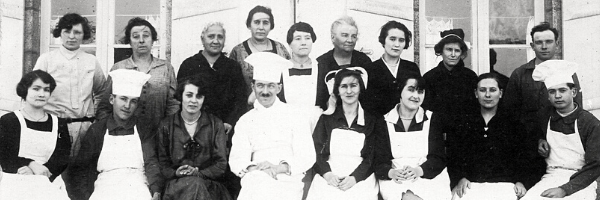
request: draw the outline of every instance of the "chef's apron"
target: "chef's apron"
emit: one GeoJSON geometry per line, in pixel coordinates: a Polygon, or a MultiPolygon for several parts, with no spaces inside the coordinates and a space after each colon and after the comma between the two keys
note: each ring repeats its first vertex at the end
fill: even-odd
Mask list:
{"type": "Polygon", "coordinates": [[[52,131],[50,132],[34,130],[27,127],[25,120],[21,112],[17,110],[14,112],[18,119],[20,124],[21,130],[20,144],[19,148],[19,152],[18,156],[31,159],[42,165],[48,162],[55,149],[58,137],[58,119],[55,115],[50,115],[52,119],[52,131]]]}
{"type": "MultiPolygon", "coordinates": [[[[330,153],[328,162],[331,168],[331,172],[341,178],[348,176],[360,165],[363,160],[361,156],[361,151],[363,148],[365,140],[365,134],[351,130],[341,129],[333,129],[331,134],[330,143],[330,153]]],[[[373,173],[364,180],[356,183],[353,187],[345,191],[339,189],[328,184],[326,180],[321,175],[317,174],[313,180],[312,184],[309,190],[307,200],[326,199],[328,200],[333,199],[348,200],[346,199],[367,200],[377,200],[378,186],[373,173]]]]}
{"type": "MultiPolygon", "coordinates": [[[[403,168],[406,166],[414,167],[418,167],[426,161],[429,150],[429,140],[430,120],[425,120],[421,131],[401,132],[396,132],[393,122],[386,122],[389,136],[392,154],[394,158],[392,162],[394,169],[403,168]]],[[[379,180],[381,196],[385,199],[396,199],[401,200],[402,194],[409,190],[420,197],[425,200],[434,199],[449,199],[451,194],[448,188],[450,183],[446,168],[440,174],[433,179],[418,178],[414,180],[402,181],[402,185],[390,180],[379,180]]],[[[431,112],[426,112],[428,118],[431,119],[431,112]]]]}
{"type": "Polygon", "coordinates": [[[134,134],[114,136],[109,134],[108,129],[104,137],[104,143],[98,160],[97,169],[100,172],[94,186],[94,191],[89,200],[123,199],[124,200],[148,200],[152,198],[150,192],[144,172],[144,166],[142,146],[137,127],[134,126],[134,134]]]}
{"type": "MultiPolygon", "coordinates": [[[[565,134],[560,132],[554,131],[550,129],[550,120],[548,120],[548,125],[546,139],[550,147],[550,151],[549,155],[546,159],[547,167],[546,173],[538,183],[527,192],[526,196],[521,199],[525,200],[544,199],[548,199],[550,198],[541,197],[540,194],[547,189],[558,187],[568,182],[571,176],[581,169],[585,164],[585,151],[580,136],[578,128],[578,119],[574,122],[575,132],[571,134],[565,134]]],[[[563,198],[565,200],[595,200],[597,184],[594,182],[587,187],[577,192],[563,198]]]]}

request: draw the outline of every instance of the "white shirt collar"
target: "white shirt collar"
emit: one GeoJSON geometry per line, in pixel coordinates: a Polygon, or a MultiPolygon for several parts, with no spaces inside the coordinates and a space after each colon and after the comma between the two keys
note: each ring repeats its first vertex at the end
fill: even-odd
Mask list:
{"type": "Polygon", "coordinates": [[[285,103],[281,102],[277,96],[275,96],[275,100],[273,104],[269,107],[268,108],[263,106],[258,100],[255,100],[253,106],[254,104],[254,109],[259,110],[257,111],[270,110],[272,108],[274,108],[279,107],[285,103]]]}
{"type": "MultiPolygon", "coordinates": [[[[395,124],[397,123],[400,116],[399,117],[398,109],[400,105],[400,103],[397,104],[397,105],[384,116],[385,120],[386,121],[395,124]]],[[[424,109],[420,107],[419,107],[415,116],[416,123],[421,123],[424,119],[424,109]]]]}
{"type": "Polygon", "coordinates": [[[69,60],[73,59],[78,53],[80,50],[80,48],[76,50],[72,51],[67,49],[63,46],[61,45],[59,49],[60,53],[66,58],[69,60]]]}
{"type": "Polygon", "coordinates": [[[387,68],[394,77],[396,78],[397,72],[398,72],[399,64],[401,59],[399,58],[397,62],[395,64],[389,63],[385,60],[383,56],[381,58],[384,63],[385,64],[387,68]],[[390,66],[394,66],[394,65],[396,66],[395,69],[390,68],[390,66]]]}

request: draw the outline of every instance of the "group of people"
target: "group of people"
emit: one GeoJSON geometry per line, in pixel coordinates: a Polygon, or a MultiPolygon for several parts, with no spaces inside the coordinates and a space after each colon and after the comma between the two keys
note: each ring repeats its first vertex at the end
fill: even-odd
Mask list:
{"type": "Polygon", "coordinates": [[[153,57],[151,51],[158,34],[150,23],[140,18],[132,18],[125,28],[123,42],[131,45],[133,56],[114,64],[106,79],[96,58],[80,49],[81,42],[90,37],[90,27],[86,19],[74,13],[63,16],[52,33],[63,41],[60,48],[40,56],[33,71],[23,76],[16,89],[22,100],[22,108],[0,117],[0,199],[11,199],[340,199],[543,199],[547,198],[596,199],[596,180],[600,175],[600,121],[581,107],[582,97],[576,73],[577,65],[571,62],[552,59],[557,49],[558,31],[545,22],[534,27],[531,33],[536,59],[514,70],[505,88],[497,73],[476,74],[464,65],[468,50],[461,28],[441,32],[442,39],[434,46],[435,54],[444,58],[436,67],[422,75],[418,65],[399,57],[411,43],[412,33],[404,24],[391,20],[381,27],[379,41],[385,50],[381,58],[373,62],[364,53],[354,50],[359,29],[351,17],[338,18],[331,26],[333,49],[314,59],[309,56],[317,36],[309,23],[297,22],[288,29],[287,40],[291,55],[283,44],[267,38],[274,25],[274,17],[269,7],[257,6],[249,12],[246,25],[253,36],[235,47],[228,56],[222,52],[227,37],[222,22],[207,23],[202,32],[203,49],[183,62],[177,74],[169,62],[153,57]]]}

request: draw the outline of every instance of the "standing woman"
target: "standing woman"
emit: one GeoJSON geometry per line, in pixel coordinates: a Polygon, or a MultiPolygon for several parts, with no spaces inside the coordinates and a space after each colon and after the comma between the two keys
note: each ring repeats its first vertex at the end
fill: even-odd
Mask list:
{"type": "Polygon", "coordinates": [[[290,27],[287,34],[287,41],[292,51],[292,56],[290,68],[286,68],[282,69],[283,89],[278,95],[281,100],[291,105],[304,107],[306,109],[300,109],[307,112],[304,113],[311,123],[311,130],[313,130],[323,110],[316,104],[317,94],[317,80],[319,71],[318,68],[318,63],[315,59],[308,57],[312,49],[312,45],[316,40],[316,35],[313,29],[309,24],[302,22],[298,22],[290,27]]]}
{"type": "Polygon", "coordinates": [[[317,161],[313,168],[317,174],[314,179],[310,188],[307,199],[311,200],[316,199],[377,199],[378,187],[372,169],[375,141],[377,135],[384,131],[385,124],[382,119],[364,111],[358,101],[359,97],[365,90],[363,77],[366,73],[361,67],[352,67],[339,70],[335,76],[333,93],[339,99],[335,111],[330,115],[322,115],[318,122],[313,135],[317,157],[317,161]]]}
{"type": "Polygon", "coordinates": [[[162,176],[166,178],[166,186],[162,200],[198,200],[202,199],[223,200],[228,200],[232,199],[224,185],[214,180],[222,176],[227,169],[226,145],[227,137],[223,123],[220,119],[203,110],[203,105],[205,97],[209,88],[197,77],[192,76],[182,80],[178,87],[176,96],[182,103],[182,108],[180,112],[166,117],[160,124],[157,137],[158,155],[162,176]]]}
{"type": "Polygon", "coordinates": [[[254,95],[250,95],[252,93],[251,82],[253,79],[253,68],[251,65],[244,61],[248,56],[254,52],[271,52],[279,55],[284,58],[289,60],[291,58],[289,53],[283,44],[268,38],[269,32],[274,29],[274,18],[271,9],[263,6],[258,5],[250,10],[246,22],[246,26],[251,32],[251,37],[245,41],[235,46],[228,57],[238,62],[241,66],[246,85],[246,97],[250,94],[248,102],[251,105],[254,101],[254,95]]]}
{"type": "Polygon", "coordinates": [[[423,103],[422,107],[435,113],[457,115],[471,113],[475,113],[479,108],[473,92],[477,84],[477,74],[470,69],[466,67],[463,61],[467,56],[468,47],[464,41],[464,33],[462,29],[454,29],[444,31],[440,33],[442,39],[434,46],[435,54],[444,58],[437,66],[423,75],[423,77],[428,85],[427,88],[428,90],[423,103]]]}
{"type": "MultiPolygon", "coordinates": [[[[25,75],[18,84],[16,90],[18,95],[22,98],[24,103],[22,109],[6,114],[0,118],[0,163],[3,169],[7,174],[0,185],[2,190],[9,191],[11,187],[20,188],[19,184],[34,185],[42,185],[51,186],[49,181],[52,181],[64,171],[69,161],[70,149],[71,144],[66,121],[45,111],[44,107],[56,87],[56,83],[52,76],[45,72],[40,70],[35,70],[25,75]],[[36,175],[29,177],[20,177],[14,176],[11,174],[28,175],[36,175]],[[15,181],[21,179],[25,179],[30,181],[24,182],[15,181]]],[[[46,191],[52,194],[53,189],[59,190],[56,188],[42,187],[36,189],[40,191],[46,191]]]]}
{"type": "Polygon", "coordinates": [[[445,146],[440,124],[439,117],[433,116],[431,111],[426,111],[420,107],[424,98],[426,85],[424,79],[418,74],[407,74],[405,79],[400,83],[397,91],[400,95],[399,103],[384,116],[388,130],[378,138],[374,169],[380,185],[380,192],[383,198],[392,200],[409,199],[421,199],[425,200],[436,199],[448,199],[452,196],[448,187],[450,182],[446,168],[445,146]]]}
{"type": "MultiPolygon", "coordinates": [[[[110,71],[118,69],[126,69],[139,71],[151,75],[151,77],[143,87],[138,106],[134,114],[138,120],[137,124],[141,131],[146,131],[151,132],[155,131],[161,119],[168,115],[176,113],[179,108],[179,102],[174,98],[177,82],[174,70],[171,64],[164,60],[153,57],[152,52],[153,43],[157,40],[157,33],[155,28],[146,20],[137,17],[130,20],[125,28],[125,37],[122,39],[124,44],[130,44],[133,52],[131,57],[114,64],[110,71]]],[[[100,106],[107,113],[112,110],[112,105],[109,103],[108,98],[104,98],[100,106]]],[[[109,76],[107,89],[109,94],[112,94],[112,81],[109,76]]]]}
{"type": "Polygon", "coordinates": [[[389,21],[381,27],[379,41],[385,50],[381,58],[373,62],[370,66],[366,68],[370,76],[368,85],[370,86],[367,93],[365,104],[365,108],[374,114],[383,116],[399,103],[399,93],[396,88],[403,78],[409,73],[421,75],[420,70],[416,63],[403,59],[400,57],[404,49],[407,49],[410,45],[412,34],[408,28],[402,23],[395,21],[389,21]]]}

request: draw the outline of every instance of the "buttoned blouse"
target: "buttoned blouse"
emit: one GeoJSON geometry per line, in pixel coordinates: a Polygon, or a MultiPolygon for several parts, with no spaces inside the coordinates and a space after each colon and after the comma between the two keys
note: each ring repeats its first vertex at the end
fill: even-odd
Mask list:
{"type": "Polygon", "coordinates": [[[48,72],[56,81],[56,87],[49,99],[48,104],[44,107],[46,111],[61,118],[74,118],[91,117],[95,116],[97,109],[97,105],[104,96],[108,96],[106,90],[106,78],[96,57],[79,49],[74,51],[68,50],[62,46],[58,49],[47,53],[42,54],[38,59],[33,70],[40,70],[48,72]]]}

